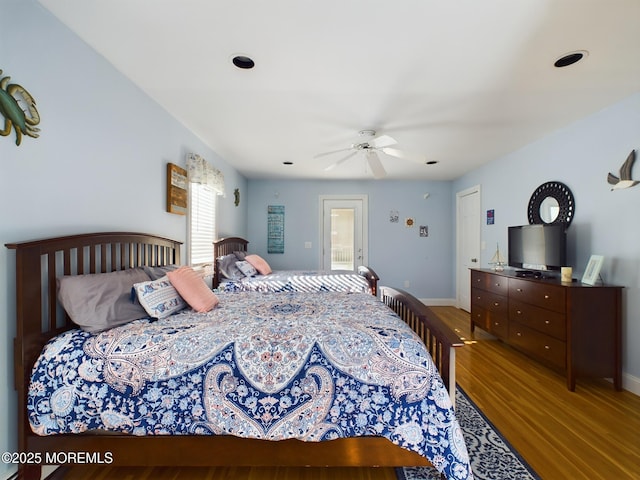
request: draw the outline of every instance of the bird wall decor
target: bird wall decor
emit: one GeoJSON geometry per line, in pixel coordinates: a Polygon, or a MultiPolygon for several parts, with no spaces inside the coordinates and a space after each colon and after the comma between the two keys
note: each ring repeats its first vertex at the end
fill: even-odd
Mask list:
{"type": "Polygon", "coordinates": [[[636,158],[636,150],[632,150],[625,161],[620,168],[620,172],[618,177],[608,172],[607,182],[613,186],[611,190],[624,189],[637,185],[640,181],[632,180],[631,175],[632,168],[636,158]]]}

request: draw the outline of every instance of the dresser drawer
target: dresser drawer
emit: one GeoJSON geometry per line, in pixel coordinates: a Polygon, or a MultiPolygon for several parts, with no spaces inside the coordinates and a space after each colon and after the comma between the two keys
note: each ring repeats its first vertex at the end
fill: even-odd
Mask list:
{"type": "Polygon", "coordinates": [[[509,299],[535,305],[550,310],[562,313],[565,313],[565,289],[560,286],[511,278],[509,280],[509,299]]]}
{"type": "Polygon", "coordinates": [[[471,319],[474,325],[502,339],[507,339],[508,335],[508,319],[504,313],[500,312],[491,311],[476,305],[473,305],[471,311],[471,319]]]}
{"type": "Polygon", "coordinates": [[[485,309],[494,312],[504,315],[506,317],[508,314],[508,297],[500,295],[473,287],[472,292],[472,302],[485,309]]]}
{"type": "Polygon", "coordinates": [[[506,296],[508,293],[508,279],[505,277],[484,272],[471,270],[471,286],[477,288],[506,296]]]}
{"type": "Polygon", "coordinates": [[[566,368],[566,343],[520,324],[516,322],[510,322],[509,327],[508,340],[510,344],[522,350],[551,365],[564,369],[566,368]]]}
{"type": "Polygon", "coordinates": [[[488,331],[497,337],[507,340],[508,336],[508,318],[500,315],[490,315],[487,320],[488,326],[488,331]]]}
{"type": "Polygon", "coordinates": [[[529,304],[515,300],[509,299],[509,320],[517,322],[547,335],[549,335],[563,341],[566,340],[566,318],[565,314],[550,310],[545,309],[529,304]]]}
{"type": "Polygon", "coordinates": [[[473,324],[481,328],[486,331],[489,331],[489,315],[487,311],[483,308],[474,303],[473,302],[471,309],[470,317],[473,324]]]}

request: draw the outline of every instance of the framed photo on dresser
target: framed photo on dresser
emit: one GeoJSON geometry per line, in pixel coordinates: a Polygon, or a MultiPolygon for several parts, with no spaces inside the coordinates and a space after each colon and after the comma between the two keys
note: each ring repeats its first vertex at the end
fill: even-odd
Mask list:
{"type": "Polygon", "coordinates": [[[594,285],[597,283],[604,259],[604,257],[600,255],[591,255],[591,256],[584,273],[581,282],[590,285],[594,285]]]}

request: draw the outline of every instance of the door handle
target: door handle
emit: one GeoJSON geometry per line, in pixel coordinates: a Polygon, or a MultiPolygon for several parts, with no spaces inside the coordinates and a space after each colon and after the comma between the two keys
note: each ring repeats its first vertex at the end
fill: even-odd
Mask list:
{"type": "Polygon", "coordinates": [[[478,262],[477,258],[471,258],[471,262],[473,263],[477,263],[478,262]]]}

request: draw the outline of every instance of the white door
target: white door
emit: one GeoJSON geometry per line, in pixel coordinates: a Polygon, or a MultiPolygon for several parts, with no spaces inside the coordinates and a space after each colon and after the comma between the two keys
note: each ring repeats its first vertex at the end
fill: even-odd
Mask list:
{"type": "Polygon", "coordinates": [[[470,268],[480,268],[481,236],[481,215],[480,186],[476,186],[458,193],[456,205],[457,209],[457,235],[457,263],[456,271],[457,285],[457,299],[458,307],[469,312],[471,307],[470,297],[471,293],[470,286],[470,268]]]}
{"type": "Polygon", "coordinates": [[[368,264],[367,241],[367,196],[320,196],[321,218],[322,222],[321,229],[322,234],[321,245],[321,264],[323,270],[349,270],[356,271],[359,266],[368,264]]]}

